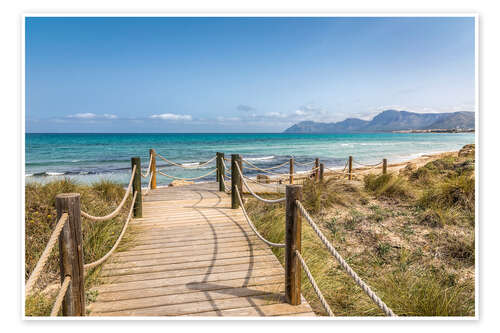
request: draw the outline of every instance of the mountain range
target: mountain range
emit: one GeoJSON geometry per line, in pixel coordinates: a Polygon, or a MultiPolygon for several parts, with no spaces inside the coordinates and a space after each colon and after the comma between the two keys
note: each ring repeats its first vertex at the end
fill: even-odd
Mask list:
{"type": "Polygon", "coordinates": [[[406,130],[453,129],[475,129],[475,117],[474,112],[464,111],[449,113],[417,113],[405,111],[390,110],[386,110],[376,115],[371,121],[354,118],[348,118],[342,121],[334,123],[325,123],[310,121],[302,121],[286,129],[283,133],[358,133],[381,132],[386,132],[406,130]]]}

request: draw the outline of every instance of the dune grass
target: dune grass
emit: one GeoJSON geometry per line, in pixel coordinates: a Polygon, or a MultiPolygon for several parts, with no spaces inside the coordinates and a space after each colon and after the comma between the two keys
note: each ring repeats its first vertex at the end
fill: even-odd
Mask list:
{"type": "MultiPolygon", "coordinates": [[[[303,204],[337,250],[365,282],[400,316],[474,316],[474,280],[474,160],[469,156],[460,158],[456,156],[436,160],[410,173],[380,175],[367,175],[363,182],[328,179],[325,183],[306,182],[303,187],[303,204]]],[[[303,219],[302,244],[303,255],[316,281],[336,316],[382,316],[382,312],[341,268],[316,236],[307,223],[303,219]]],[[[274,242],[284,242],[284,204],[266,205],[247,195],[247,210],[258,229],[265,237],[274,242]]],[[[302,292],[317,314],[326,315],[304,272],[302,278],[302,292]]],[[[283,249],[272,249],[280,261],[284,262],[283,249]]]]}
{"type": "MultiPolygon", "coordinates": [[[[81,194],[81,209],[93,215],[101,216],[113,211],[123,198],[125,191],[121,185],[105,180],[89,185],[83,185],[67,179],[44,184],[32,183],[25,185],[25,280],[29,277],[46,245],[56,223],[55,196],[60,193],[68,193],[73,192],[81,194]]],[[[82,226],[84,257],[84,262],[88,263],[97,260],[109,251],[120,234],[131,204],[131,199],[128,199],[120,213],[113,219],[106,221],[92,221],[82,218],[82,226]]],[[[59,258],[58,246],[56,245],[36,285],[33,295],[26,298],[25,315],[30,316],[48,316],[60,283],[59,258]]],[[[96,297],[90,289],[98,283],[97,276],[100,266],[88,271],[85,281],[86,297],[89,302],[96,297]]],[[[121,243],[126,246],[127,238],[121,243]]]]}

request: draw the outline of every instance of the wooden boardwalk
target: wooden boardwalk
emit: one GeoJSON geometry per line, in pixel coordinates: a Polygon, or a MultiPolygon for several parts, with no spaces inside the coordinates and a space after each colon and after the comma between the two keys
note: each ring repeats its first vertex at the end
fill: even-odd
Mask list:
{"type": "Polygon", "coordinates": [[[304,297],[301,305],[293,306],[284,302],[284,270],[268,246],[258,239],[248,225],[240,209],[230,209],[230,196],[216,190],[217,184],[207,183],[178,187],[162,188],[151,191],[143,200],[143,218],[131,220],[131,230],[135,235],[133,245],[115,253],[109,261],[103,265],[101,275],[104,283],[98,287],[97,300],[88,307],[92,316],[315,316],[304,297]]]}

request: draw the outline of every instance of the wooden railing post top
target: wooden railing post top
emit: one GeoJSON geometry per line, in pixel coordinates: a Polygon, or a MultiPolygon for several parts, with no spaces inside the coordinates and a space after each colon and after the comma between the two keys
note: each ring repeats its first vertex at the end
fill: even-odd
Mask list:
{"type": "Polygon", "coordinates": [[[303,185],[299,184],[287,184],[286,187],[286,191],[295,191],[302,190],[303,185]]]}
{"type": "Polygon", "coordinates": [[[80,197],[80,193],[60,193],[56,195],[56,199],[63,199],[67,198],[80,197]]]}
{"type": "Polygon", "coordinates": [[[240,159],[241,158],[240,154],[231,154],[231,158],[234,159],[240,159]]]}

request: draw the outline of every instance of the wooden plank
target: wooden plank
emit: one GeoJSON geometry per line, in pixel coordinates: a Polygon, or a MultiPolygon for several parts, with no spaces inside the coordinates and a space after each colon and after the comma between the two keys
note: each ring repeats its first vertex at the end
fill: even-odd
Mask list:
{"type": "Polygon", "coordinates": [[[248,278],[255,276],[259,276],[283,274],[283,268],[279,267],[280,268],[243,270],[241,271],[221,273],[195,275],[191,276],[185,276],[166,279],[161,279],[138,281],[119,283],[110,283],[99,286],[98,290],[101,292],[110,292],[159,287],[172,286],[172,285],[196,283],[218,281],[227,279],[248,278]]]}
{"type": "Polygon", "coordinates": [[[205,317],[218,316],[239,317],[243,316],[247,317],[264,316],[281,316],[296,315],[315,316],[308,304],[304,303],[296,306],[284,303],[279,303],[277,304],[263,305],[229,309],[223,310],[202,312],[190,314],[185,316],[207,316],[205,317]]]}
{"type": "Polygon", "coordinates": [[[267,249],[259,250],[248,249],[244,251],[218,253],[216,258],[214,258],[213,254],[200,255],[196,256],[168,256],[164,258],[142,258],[138,260],[129,259],[125,257],[120,259],[113,257],[104,266],[104,270],[108,267],[113,268],[138,267],[143,266],[149,266],[169,264],[184,263],[230,259],[243,257],[247,257],[249,262],[256,259],[251,257],[256,257],[264,255],[273,255],[267,249]]]}
{"type": "Polygon", "coordinates": [[[218,281],[198,282],[168,286],[139,289],[125,291],[111,292],[100,291],[97,300],[99,302],[104,302],[129,299],[144,298],[176,294],[190,293],[200,291],[220,290],[221,289],[239,287],[247,287],[264,284],[277,283],[283,283],[283,273],[274,275],[254,276],[247,278],[242,278],[218,281]]]}
{"type": "Polygon", "coordinates": [[[210,311],[220,311],[230,309],[246,307],[256,307],[283,302],[283,296],[278,296],[272,293],[270,294],[258,295],[247,297],[239,297],[227,299],[205,301],[177,304],[159,306],[121,311],[116,311],[93,313],[91,315],[106,316],[121,316],[125,315],[130,316],[177,316],[189,314],[193,314],[210,311]]]}
{"type": "Polygon", "coordinates": [[[146,298],[142,298],[105,302],[94,304],[90,309],[94,312],[106,312],[132,310],[155,307],[179,304],[185,304],[204,301],[211,302],[217,300],[264,295],[274,295],[278,299],[284,289],[284,283],[273,283],[249,287],[229,288],[218,289],[209,291],[201,291],[189,293],[160,296],[146,298]]]}
{"type": "Polygon", "coordinates": [[[120,252],[115,254],[115,257],[122,258],[120,257],[141,256],[147,256],[152,255],[172,253],[172,254],[181,253],[185,254],[189,253],[193,255],[202,254],[206,254],[213,253],[215,257],[219,250],[226,249],[230,250],[231,249],[237,250],[248,249],[265,249],[266,245],[262,242],[256,243],[240,242],[236,244],[230,243],[231,244],[207,245],[193,247],[191,246],[176,247],[174,248],[160,248],[148,250],[136,250],[132,249],[120,252]]]}
{"type": "Polygon", "coordinates": [[[238,264],[244,264],[251,265],[253,259],[260,263],[263,262],[271,262],[274,264],[278,263],[276,257],[272,254],[268,254],[263,256],[259,256],[252,258],[246,257],[223,259],[208,260],[192,262],[182,262],[174,264],[153,265],[138,267],[128,267],[120,268],[118,265],[111,268],[106,267],[101,270],[101,276],[105,277],[121,275],[125,275],[143,273],[148,273],[172,270],[179,270],[191,268],[201,268],[222,266],[238,264]]]}
{"type": "Polygon", "coordinates": [[[170,316],[174,315],[277,316],[287,315],[300,316],[314,316],[313,312],[305,300],[298,307],[284,303],[285,274],[283,268],[268,246],[258,239],[245,220],[241,210],[230,209],[230,198],[227,194],[218,192],[216,184],[209,183],[175,188],[162,188],[153,190],[144,198],[142,210],[143,217],[132,220],[129,232],[131,243],[125,248],[119,249],[103,267],[101,273],[103,284],[96,288],[98,292],[97,301],[88,307],[92,315],[101,316],[170,316]]]}
{"type": "Polygon", "coordinates": [[[137,281],[143,281],[155,279],[168,279],[178,277],[198,275],[208,275],[218,273],[226,273],[238,271],[247,271],[255,269],[270,269],[276,266],[274,262],[259,261],[254,263],[234,264],[230,265],[214,266],[195,268],[188,268],[176,270],[170,270],[153,272],[126,274],[128,275],[115,275],[106,277],[105,280],[110,283],[119,283],[137,281]]]}

